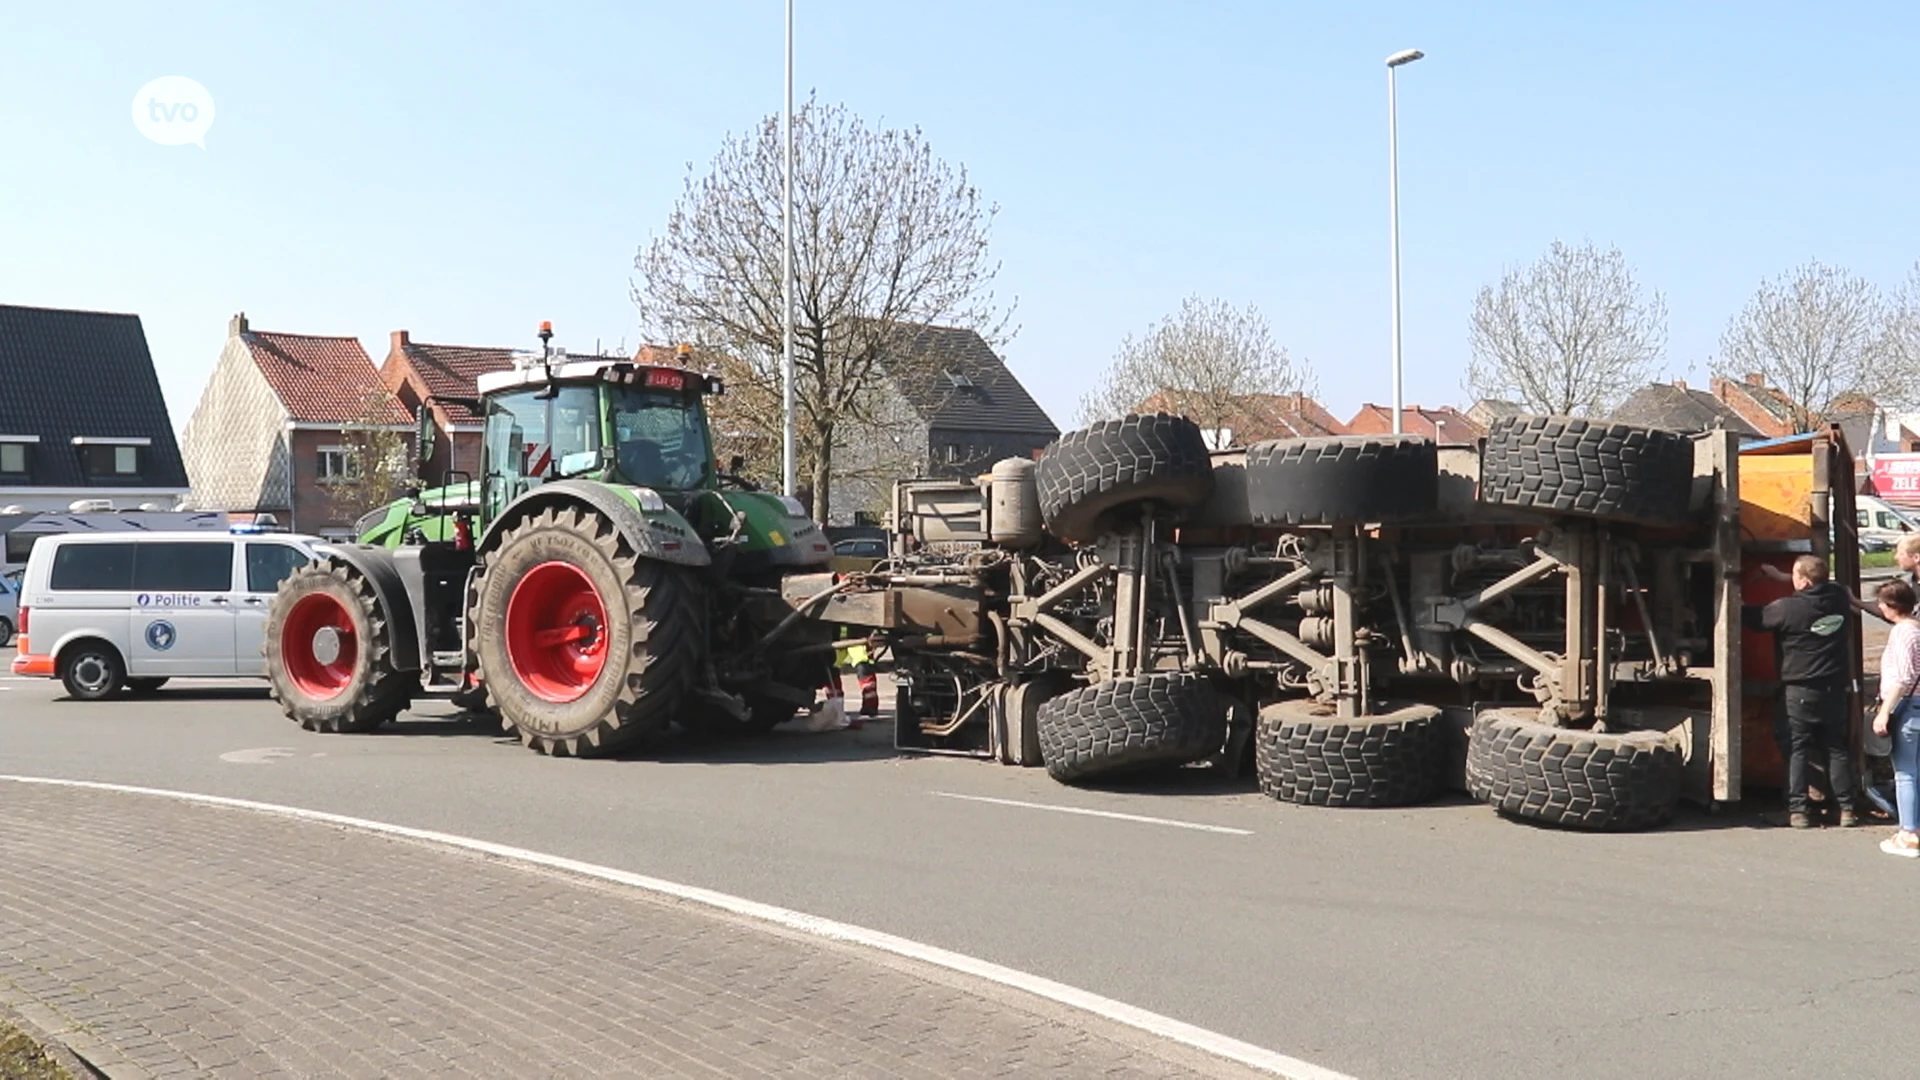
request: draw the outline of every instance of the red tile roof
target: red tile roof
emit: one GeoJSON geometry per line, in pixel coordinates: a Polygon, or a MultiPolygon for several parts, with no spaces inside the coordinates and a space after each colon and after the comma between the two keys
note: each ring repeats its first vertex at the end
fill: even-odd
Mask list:
{"type": "Polygon", "coordinates": [[[382,385],[369,358],[357,338],[316,336],[245,330],[240,335],[266,380],[294,422],[344,425],[360,423],[407,424],[412,420],[394,396],[382,385]]]}
{"type": "MultiPolygon", "coordinates": [[[[1312,397],[1299,393],[1284,394],[1244,394],[1232,398],[1225,415],[1217,419],[1229,431],[1232,445],[1243,446],[1270,439],[1346,434],[1346,428],[1312,397]]],[[[1204,416],[1211,411],[1193,392],[1166,388],[1155,393],[1138,407],[1141,412],[1161,411],[1184,415],[1209,422],[1204,416]]]]}
{"type": "MultiPolygon", "coordinates": [[[[1470,444],[1486,436],[1487,429],[1450,405],[1436,408],[1408,405],[1402,407],[1402,429],[1406,434],[1423,436],[1450,444],[1470,444]]],[[[1392,430],[1392,407],[1366,403],[1346,426],[1353,434],[1386,434],[1392,430]]]]}
{"type": "MultiPolygon", "coordinates": [[[[430,396],[479,397],[477,383],[481,375],[511,368],[513,350],[505,348],[477,347],[410,342],[404,347],[408,363],[424,384],[430,396]]],[[[483,418],[464,407],[453,403],[440,402],[452,423],[477,423],[483,418]]]]}

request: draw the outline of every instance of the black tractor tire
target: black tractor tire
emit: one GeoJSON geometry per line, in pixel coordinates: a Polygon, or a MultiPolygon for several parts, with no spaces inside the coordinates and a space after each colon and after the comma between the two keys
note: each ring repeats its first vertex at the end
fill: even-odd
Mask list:
{"type": "Polygon", "coordinates": [[[1652,731],[1598,733],[1554,727],[1521,710],[1488,710],[1475,718],[1468,749],[1467,778],[1469,793],[1501,813],[1565,827],[1592,830],[1637,830],[1661,825],[1672,817],[1681,789],[1683,762],[1679,745],[1671,733],[1652,731]]]}
{"type": "Polygon", "coordinates": [[[155,693],[168,683],[170,677],[131,677],[126,680],[126,689],[129,694],[135,696],[146,696],[155,693]]]}
{"type": "Polygon", "coordinates": [[[353,566],[333,559],[300,567],[282,583],[269,609],[262,651],[266,661],[270,693],[286,716],[307,730],[326,733],[359,733],[377,730],[406,708],[418,683],[417,674],[396,669],[390,638],[390,625],[370,581],[353,566]]]}
{"type": "Polygon", "coordinates": [[[1415,436],[1326,436],[1265,441],[1249,447],[1245,460],[1248,506],[1253,523],[1264,525],[1329,525],[1400,522],[1432,516],[1438,507],[1438,451],[1432,440],[1415,436]]]}
{"type": "Polygon", "coordinates": [[[1573,516],[1664,526],[1687,522],[1692,488],[1694,452],[1690,437],[1674,431],[1566,417],[1510,417],[1495,421],[1481,455],[1480,502],[1573,516]]]}
{"type": "Polygon", "coordinates": [[[1042,760],[1053,779],[1069,783],[1172,767],[1197,761],[1221,751],[1227,730],[1226,702],[1203,678],[1187,673],[1156,673],[1113,679],[1056,696],[1038,705],[1036,724],[1042,760]]]}
{"type": "Polygon", "coordinates": [[[1065,434],[1048,447],[1036,466],[1035,475],[1043,522],[1054,536],[1076,543],[1092,542],[1114,525],[1117,510],[1151,501],[1179,511],[1204,504],[1214,490],[1211,462],[1200,428],[1189,419],[1166,414],[1130,415],[1065,434]]]}
{"type": "Polygon", "coordinates": [[[1408,805],[1430,799],[1439,788],[1445,753],[1440,708],[1413,704],[1376,715],[1342,719],[1333,715],[1333,706],[1305,699],[1281,701],[1261,710],[1255,738],[1256,772],[1261,792],[1277,800],[1304,805],[1336,807],[1382,807],[1408,805]]]}
{"type": "Polygon", "coordinates": [[[664,728],[686,703],[703,664],[706,644],[704,600],[697,580],[684,568],[639,557],[633,542],[607,516],[585,506],[548,508],[506,529],[496,550],[487,555],[478,590],[478,657],[486,688],[500,713],[503,726],[518,732],[525,746],[556,756],[597,756],[615,753],[664,728]],[[528,625],[515,616],[510,603],[518,595],[535,614],[553,595],[550,579],[577,591],[569,594],[598,607],[599,617],[586,613],[511,643],[516,627],[528,625]],[[568,666],[538,635],[586,630],[582,651],[599,653],[599,662],[589,676],[577,668],[557,679],[552,674],[568,666]]]}
{"type": "Polygon", "coordinates": [[[116,649],[105,641],[90,639],[70,645],[60,654],[58,672],[68,694],[73,700],[94,701],[105,700],[120,693],[126,682],[125,663],[116,649]]]}

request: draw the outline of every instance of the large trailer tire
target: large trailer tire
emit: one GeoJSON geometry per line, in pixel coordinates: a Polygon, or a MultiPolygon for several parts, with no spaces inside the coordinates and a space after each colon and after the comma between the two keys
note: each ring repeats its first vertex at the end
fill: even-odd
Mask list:
{"type": "Polygon", "coordinates": [[[418,678],[395,667],[388,619],[381,609],[374,586],[361,572],[345,562],[329,560],[297,568],[281,585],[269,610],[263,645],[271,693],[285,715],[309,731],[332,733],[369,732],[386,724],[407,707],[418,678]]]}
{"type": "Polygon", "coordinates": [[[1684,767],[1679,744],[1671,733],[1652,731],[1604,733],[1554,727],[1538,720],[1531,710],[1488,710],[1475,718],[1468,749],[1467,781],[1470,794],[1502,813],[1560,826],[1593,830],[1634,830],[1656,826],[1670,820],[1678,801],[1684,767]]]}
{"type": "Polygon", "coordinates": [[[1507,417],[1493,423],[1483,450],[1480,480],[1481,502],[1561,514],[1662,526],[1681,524],[1688,521],[1694,459],[1691,439],[1674,431],[1566,417],[1507,417]]]}
{"type": "Polygon", "coordinates": [[[1438,451],[1432,440],[1415,436],[1326,436],[1265,441],[1249,447],[1245,460],[1248,507],[1253,523],[1267,525],[1390,523],[1432,516],[1438,505],[1438,451]]]}
{"type": "Polygon", "coordinates": [[[1219,751],[1225,739],[1227,718],[1225,702],[1204,679],[1188,673],[1156,673],[1133,677],[1117,678],[1052,697],[1038,706],[1035,719],[1042,760],[1052,778],[1068,783],[1176,766],[1203,759],[1219,751]]]}
{"type": "Polygon", "coordinates": [[[664,727],[685,702],[703,663],[705,617],[698,583],[682,568],[642,558],[614,522],[589,507],[550,507],[506,529],[496,550],[488,556],[479,586],[478,656],[485,685],[506,726],[518,732],[525,745],[549,755],[588,756],[611,754],[664,727]]]}
{"type": "Polygon", "coordinates": [[[1043,521],[1053,536],[1079,543],[1094,541],[1111,526],[1113,512],[1133,504],[1152,501],[1182,510],[1203,504],[1214,489],[1210,457],[1200,428],[1188,419],[1167,414],[1147,414],[1106,421],[1062,436],[1048,447],[1036,466],[1035,475],[1043,521]]]}
{"type": "Polygon", "coordinates": [[[1256,733],[1256,770],[1261,791],[1274,799],[1305,805],[1337,807],[1378,807],[1408,805],[1431,798],[1440,785],[1444,748],[1440,708],[1412,704],[1378,715],[1350,718],[1335,717],[1332,706],[1309,700],[1287,700],[1262,708],[1256,733]]]}

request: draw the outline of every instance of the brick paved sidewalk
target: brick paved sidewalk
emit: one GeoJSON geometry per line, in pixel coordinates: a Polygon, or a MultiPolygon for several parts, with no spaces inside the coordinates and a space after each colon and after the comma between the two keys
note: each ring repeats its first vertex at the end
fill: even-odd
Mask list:
{"type": "Polygon", "coordinates": [[[113,1077],[216,1076],[736,1077],[769,1074],[829,1077],[1096,1076],[1248,1075],[1243,1070],[1118,1025],[961,975],[610,885],[421,843],[253,812],[126,793],[10,785],[0,792],[0,998],[113,1077]]]}

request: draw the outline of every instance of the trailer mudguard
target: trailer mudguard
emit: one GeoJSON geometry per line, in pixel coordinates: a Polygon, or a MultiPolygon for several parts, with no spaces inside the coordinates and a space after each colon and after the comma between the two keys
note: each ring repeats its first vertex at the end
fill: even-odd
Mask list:
{"type": "Polygon", "coordinates": [[[581,480],[562,480],[546,483],[520,496],[489,523],[478,549],[483,553],[493,550],[505,528],[544,509],[583,504],[607,516],[633,544],[639,557],[691,567],[704,567],[710,564],[710,555],[696,530],[678,513],[661,502],[657,507],[646,505],[644,493],[658,499],[650,490],[581,480]]]}
{"type": "Polygon", "coordinates": [[[395,563],[393,550],[384,547],[355,543],[314,545],[317,554],[346,563],[365,577],[372,586],[392,637],[389,646],[396,669],[403,671],[420,671],[420,650],[417,619],[405,585],[395,563]]]}

